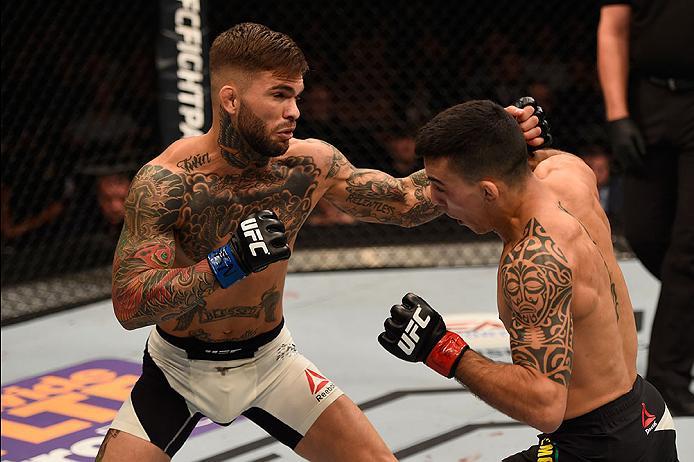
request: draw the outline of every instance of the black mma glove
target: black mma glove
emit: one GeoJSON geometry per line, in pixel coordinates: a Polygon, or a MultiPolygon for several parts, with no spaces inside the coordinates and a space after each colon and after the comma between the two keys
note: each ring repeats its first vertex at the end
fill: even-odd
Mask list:
{"type": "Polygon", "coordinates": [[[226,288],[253,272],[263,271],[269,264],[289,258],[291,253],[287,243],[287,238],[284,225],[272,211],[264,210],[253,214],[248,218],[240,223],[228,244],[209,253],[207,259],[212,271],[222,288],[226,288]]]}
{"type": "Polygon", "coordinates": [[[531,96],[527,96],[521,98],[512,104],[521,109],[523,109],[528,106],[532,106],[534,109],[533,115],[538,116],[538,125],[541,129],[540,137],[542,137],[544,141],[540,146],[528,146],[529,152],[532,152],[539,149],[544,149],[548,148],[552,145],[553,139],[550,131],[550,127],[543,110],[531,96]]]}
{"type": "Polygon", "coordinates": [[[619,119],[607,122],[607,130],[614,158],[614,164],[618,173],[641,173],[645,170],[644,158],[646,151],[645,142],[639,129],[632,119],[626,117],[619,119]]]}
{"type": "Polygon", "coordinates": [[[401,305],[395,305],[390,309],[391,316],[384,323],[385,331],[380,334],[378,338],[379,343],[388,351],[395,356],[408,362],[423,362],[432,369],[448,378],[453,377],[460,359],[469,346],[460,336],[447,330],[442,317],[420,297],[409,292],[403,297],[401,305]]]}

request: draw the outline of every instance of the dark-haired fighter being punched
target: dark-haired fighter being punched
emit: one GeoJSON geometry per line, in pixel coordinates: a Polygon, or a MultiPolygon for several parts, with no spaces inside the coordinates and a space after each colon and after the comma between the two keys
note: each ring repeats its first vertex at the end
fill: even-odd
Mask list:
{"type": "Polygon", "coordinates": [[[444,212],[479,234],[494,231],[505,243],[498,270],[498,315],[508,330],[513,364],[496,363],[470,349],[462,337],[448,331],[440,315],[419,296],[409,293],[393,308],[378,342],[392,354],[409,362],[422,361],[443,376],[454,377],[491,406],[542,431],[539,444],[504,460],[508,462],[525,461],[629,461],[671,462],[677,460],[673,420],[661,396],[653,386],[636,374],[637,339],[634,316],[627,288],[612,248],[610,225],[600,205],[595,177],[591,169],[577,156],[554,150],[535,151],[529,165],[526,145],[513,120],[501,107],[489,101],[471,101],[441,112],[418,132],[416,152],[424,158],[426,173],[432,185],[432,199],[444,212]]]}
{"type": "MultiPolygon", "coordinates": [[[[423,170],[400,180],[376,170],[355,169],[337,149],[322,141],[292,139],[299,114],[297,104],[307,66],[302,52],[290,38],[258,24],[238,24],[215,39],[210,52],[211,84],[215,111],[212,129],[205,135],[179,140],[142,168],[133,181],[127,201],[125,223],[114,258],[113,299],[116,317],[127,330],[154,325],[147,343],[142,374],[105,437],[97,461],[166,461],[176,453],[202,416],[224,425],[243,414],[307,460],[348,461],[394,460],[394,456],[362,412],[297,349],[283,321],[282,298],[289,254],[301,226],[322,196],[360,220],[414,227],[441,214],[429,198],[428,182],[423,170]]],[[[537,118],[530,109],[510,108],[531,144],[542,144],[537,118]]]]}

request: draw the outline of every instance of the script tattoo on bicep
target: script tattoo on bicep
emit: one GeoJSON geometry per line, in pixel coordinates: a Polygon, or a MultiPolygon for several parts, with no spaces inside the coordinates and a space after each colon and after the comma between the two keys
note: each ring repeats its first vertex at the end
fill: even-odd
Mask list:
{"type": "Polygon", "coordinates": [[[326,178],[332,178],[336,176],[342,167],[350,164],[346,157],[336,148],[328,143],[323,143],[328,145],[332,149],[332,154],[330,166],[326,176],[326,178]]]}
{"type": "Polygon", "coordinates": [[[573,352],[573,322],[570,307],[572,296],[572,272],[567,260],[563,253],[539,222],[534,217],[526,226],[522,240],[504,257],[500,269],[503,296],[512,313],[511,327],[510,329],[512,357],[514,363],[535,369],[557,383],[568,386],[571,376],[573,352]]]}

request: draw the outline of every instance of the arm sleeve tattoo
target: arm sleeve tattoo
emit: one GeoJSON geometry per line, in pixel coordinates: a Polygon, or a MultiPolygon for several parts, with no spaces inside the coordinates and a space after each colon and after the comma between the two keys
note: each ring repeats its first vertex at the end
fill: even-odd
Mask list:
{"type": "Polygon", "coordinates": [[[132,183],[125,205],[126,210],[124,226],[115,253],[113,269],[113,300],[116,316],[126,328],[135,328],[156,323],[174,313],[183,313],[205,303],[204,297],[213,292],[215,279],[205,261],[189,267],[173,268],[175,253],[175,242],[173,231],[181,204],[184,186],[180,177],[159,166],[146,165],[138,173],[132,183]]]}
{"type": "Polygon", "coordinates": [[[512,312],[510,336],[513,363],[534,369],[557,383],[568,386],[571,377],[573,352],[572,348],[573,328],[570,306],[572,298],[572,272],[565,256],[556,244],[537,220],[532,218],[526,227],[524,236],[503,260],[500,268],[503,297],[512,312]]]}
{"type": "Polygon", "coordinates": [[[393,224],[408,227],[415,226],[429,221],[441,215],[441,211],[431,201],[429,189],[429,181],[423,170],[414,173],[408,177],[398,179],[378,170],[355,168],[340,151],[325,142],[331,151],[331,159],[326,178],[331,184],[325,197],[341,210],[363,221],[393,224]]]}

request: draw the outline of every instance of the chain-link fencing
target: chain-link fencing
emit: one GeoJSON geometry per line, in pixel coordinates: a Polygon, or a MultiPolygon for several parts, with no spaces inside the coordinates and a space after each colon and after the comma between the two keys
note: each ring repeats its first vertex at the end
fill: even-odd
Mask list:
{"type": "MultiPolygon", "coordinates": [[[[108,269],[121,227],[123,198],[130,178],[139,167],[160,152],[157,69],[155,62],[159,12],[157,2],[44,0],[40,2],[5,2],[2,6],[2,270],[3,320],[109,296],[108,269]],[[30,290],[39,281],[48,290],[30,290]]],[[[529,1],[451,1],[253,2],[210,0],[205,6],[211,37],[239,22],[254,21],[291,35],[304,51],[310,64],[296,137],[319,137],[337,146],[356,166],[378,168],[401,178],[421,168],[421,162],[413,156],[416,129],[439,111],[467,99],[488,98],[505,105],[523,95],[533,95],[548,112],[557,145],[577,152],[606,153],[602,122],[602,101],[595,68],[595,40],[599,2],[529,1]]],[[[479,239],[445,216],[415,229],[359,223],[325,203],[320,203],[304,227],[290,269],[294,271],[372,267],[490,264],[498,259],[498,242],[487,236],[485,245],[468,245],[479,239]]]]}

